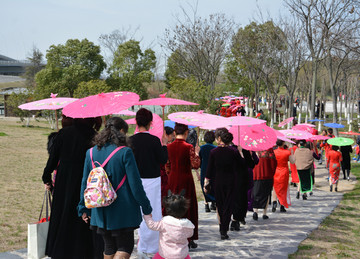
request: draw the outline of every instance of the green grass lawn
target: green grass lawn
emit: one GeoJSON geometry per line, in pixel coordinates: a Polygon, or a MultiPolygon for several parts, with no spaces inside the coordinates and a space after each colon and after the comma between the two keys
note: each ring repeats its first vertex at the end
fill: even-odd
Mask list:
{"type": "MultiPolygon", "coordinates": [[[[360,251],[359,247],[360,241],[360,219],[359,215],[360,205],[360,181],[358,181],[352,191],[345,193],[341,202],[335,209],[331,215],[324,219],[320,226],[309,235],[299,246],[297,252],[289,256],[289,258],[360,258],[360,251]]],[[[360,175],[360,164],[353,163],[352,166],[351,173],[359,179],[360,175]]]]}

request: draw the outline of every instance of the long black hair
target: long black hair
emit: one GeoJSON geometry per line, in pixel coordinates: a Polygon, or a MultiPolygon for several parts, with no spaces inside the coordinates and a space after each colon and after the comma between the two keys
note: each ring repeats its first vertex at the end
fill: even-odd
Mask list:
{"type": "Polygon", "coordinates": [[[114,144],[117,146],[129,146],[127,138],[125,134],[127,133],[128,129],[128,125],[122,118],[118,117],[112,117],[106,121],[105,128],[95,137],[94,142],[93,144],[96,145],[99,150],[107,143],[114,144]],[[123,132],[119,131],[122,130],[123,132]]]}

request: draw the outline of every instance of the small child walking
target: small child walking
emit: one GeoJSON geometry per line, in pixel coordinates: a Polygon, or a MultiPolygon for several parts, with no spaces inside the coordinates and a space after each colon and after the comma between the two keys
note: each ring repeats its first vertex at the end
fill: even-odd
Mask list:
{"type": "Polygon", "coordinates": [[[154,255],[153,259],[171,258],[172,259],[190,259],[189,253],[188,240],[192,235],[195,227],[191,221],[185,218],[182,218],[188,210],[190,202],[184,196],[184,190],[179,194],[172,194],[169,189],[167,196],[163,198],[163,206],[167,216],[163,217],[160,221],[155,221],[152,219],[152,215],[144,215],[144,219],[149,229],[160,232],[159,239],[159,252],[154,255]]]}

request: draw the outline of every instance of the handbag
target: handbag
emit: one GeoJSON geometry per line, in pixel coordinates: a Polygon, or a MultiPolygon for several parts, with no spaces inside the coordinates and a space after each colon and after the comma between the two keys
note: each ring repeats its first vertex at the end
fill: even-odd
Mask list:
{"type": "Polygon", "coordinates": [[[49,210],[51,207],[51,195],[50,191],[46,190],[45,192],[43,201],[40,213],[38,222],[28,224],[28,258],[33,259],[39,259],[45,257],[45,252],[48,232],[50,220],[49,217],[49,210]],[[44,206],[44,202],[46,205],[46,218],[41,218],[44,206]]]}

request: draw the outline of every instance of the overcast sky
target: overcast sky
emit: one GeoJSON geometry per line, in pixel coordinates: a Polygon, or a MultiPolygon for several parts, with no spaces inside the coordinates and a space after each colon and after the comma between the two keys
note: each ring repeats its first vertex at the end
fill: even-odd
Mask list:
{"type": "MultiPolygon", "coordinates": [[[[24,59],[29,56],[34,45],[45,55],[50,45],[64,44],[69,39],[87,39],[99,45],[98,37],[102,34],[109,34],[115,29],[140,27],[136,34],[136,39],[142,39],[142,46],[151,46],[158,54],[162,51],[158,45],[158,38],[163,36],[165,29],[175,24],[175,16],[181,13],[180,5],[189,10],[189,5],[195,5],[196,0],[183,1],[177,0],[49,0],[1,0],[0,17],[0,54],[16,59],[24,59]]],[[[280,10],[284,9],[283,0],[198,0],[198,16],[205,17],[214,13],[224,13],[228,18],[233,18],[236,23],[242,26],[247,25],[254,17],[259,18],[258,5],[266,18],[269,14],[273,17],[279,16],[280,10]]]]}

